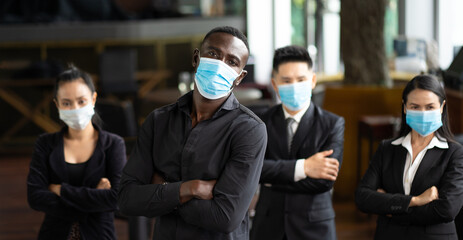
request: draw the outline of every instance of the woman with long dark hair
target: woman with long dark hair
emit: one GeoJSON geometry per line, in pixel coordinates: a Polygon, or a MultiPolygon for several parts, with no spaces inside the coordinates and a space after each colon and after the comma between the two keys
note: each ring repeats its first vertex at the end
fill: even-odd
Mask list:
{"type": "Polygon", "coordinates": [[[60,132],[44,134],[37,139],[30,166],[30,170],[27,181],[28,202],[32,209],[46,213],[37,239],[116,239],[114,228],[114,212],[117,208],[117,194],[122,168],[126,161],[125,145],[123,139],[116,135],[103,131],[95,122],[94,108],[97,96],[93,82],[89,75],[73,66],[59,75],[56,81],[54,93],[54,101],[58,109],[60,118],[66,125],[60,132]]]}
{"type": "Polygon", "coordinates": [[[357,189],[355,197],[357,207],[367,213],[379,214],[376,227],[375,239],[458,239],[454,221],[463,204],[463,147],[454,141],[449,126],[445,91],[437,79],[429,75],[419,75],[412,79],[406,86],[403,92],[402,117],[401,129],[398,138],[383,141],[378,148],[366,172],[357,189]]]}

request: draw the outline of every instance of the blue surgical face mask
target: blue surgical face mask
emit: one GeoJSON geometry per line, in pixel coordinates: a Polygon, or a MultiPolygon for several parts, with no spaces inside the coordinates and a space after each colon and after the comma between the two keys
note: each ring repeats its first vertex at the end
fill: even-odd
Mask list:
{"type": "Polygon", "coordinates": [[[222,61],[214,59],[201,57],[199,65],[196,71],[195,78],[196,85],[200,94],[204,97],[212,100],[221,98],[227,96],[231,92],[234,81],[238,78],[239,74],[233,69],[222,61]]]}
{"type": "Polygon", "coordinates": [[[406,109],[406,122],[411,128],[417,132],[422,136],[427,136],[437,130],[442,126],[441,114],[440,109],[435,110],[431,111],[416,111],[406,109]]]}
{"type": "Polygon", "coordinates": [[[309,104],[311,99],[312,91],[312,81],[304,81],[302,82],[295,82],[297,83],[279,85],[277,86],[280,99],[284,106],[286,106],[289,110],[296,111],[301,109],[309,104]]]}

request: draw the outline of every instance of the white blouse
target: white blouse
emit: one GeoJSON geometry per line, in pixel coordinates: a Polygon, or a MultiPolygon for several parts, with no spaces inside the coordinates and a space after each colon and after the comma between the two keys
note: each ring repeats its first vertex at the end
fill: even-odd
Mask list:
{"type": "Polygon", "coordinates": [[[407,155],[403,175],[403,183],[404,193],[409,196],[410,192],[411,186],[412,185],[414,177],[420,164],[428,149],[436,147],[443,149],[448,149],[448,144],[446,140],[441,140],[435,135],[430,142],[422,151],[417,154],[416,158],[412,162],[413,153],[411,143],[411,132],[409,134],[396,140],[391,143],[394,145],[401,145],[407,149],[407,155]]]}

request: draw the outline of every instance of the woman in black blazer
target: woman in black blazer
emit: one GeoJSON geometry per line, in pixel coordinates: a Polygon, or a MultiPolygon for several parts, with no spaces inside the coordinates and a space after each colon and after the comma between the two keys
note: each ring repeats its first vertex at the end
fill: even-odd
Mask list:
{"type": "Polygon", "coordinates": [[[375,239],[457,239],[456,227],[453,221],[461,209],[463,202],[463,147],[454,141],[449,128],[445,91],[436,78],[426,75],[418,75],[408,83],[403,92],[402,119],[401,128],[398,139],[383,141],[376,152],[366,172],[357,189],[355,197],[357,207],[367,213],[378,214],[377,225],[375,239]]]}
{"type": "Polygon", "coordinates": [[[38,239],[116,239],[114,227],[114,212],[117,207],[117,194],[122,168],[126,161],[125,144],[121,137],[101,130],[98,126],[93,124],[96,95],[95,89],[90,76],[74,67],[60,74],[55,84],[54,101],[59,111],[60,118],[68,125],[59,132],[41,135],[36,142],[34,151],[30,165],[30,170],[27,181],[28,202],[32,209],[46,213],[39,234],[38,239]]]}

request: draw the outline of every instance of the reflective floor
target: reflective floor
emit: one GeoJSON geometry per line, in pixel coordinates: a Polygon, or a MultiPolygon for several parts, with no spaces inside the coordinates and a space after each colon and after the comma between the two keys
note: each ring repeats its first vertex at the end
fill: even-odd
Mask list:
{"type": "MultiPolygon", "coordinates": [[[[29,208],[26,197],[26,179],[29,167],[29,163],[30,159],[25,157],[0,157],[0,240],[23,240],[36,239],[39,228],[44,214],[36,211],[29,208]]],[[[356,210],[353,202],[335,202],[337,234],[339,240],[355,240],[372,239],[375,227],[375,217],[366,215],[356,210]]],[[[128,240],[129,238],[127,221],[122,219],[116,219],[116,231],[119,240],[128,240]]]]}

